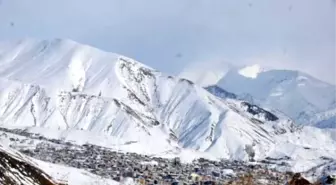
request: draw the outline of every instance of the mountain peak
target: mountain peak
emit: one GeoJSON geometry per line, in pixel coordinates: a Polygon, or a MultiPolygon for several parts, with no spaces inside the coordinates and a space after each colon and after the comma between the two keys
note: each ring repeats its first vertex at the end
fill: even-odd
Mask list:
{"type": "Polygon", "coordinates": [[[251,78],[255,78],[257,77],[259,73],[263,72],[265,70],[260,66],[262,65],[257,64],[253,64],[255,65],[252,65],[244,67],[238,71],[238,73],[246,77],[251,78]]]}

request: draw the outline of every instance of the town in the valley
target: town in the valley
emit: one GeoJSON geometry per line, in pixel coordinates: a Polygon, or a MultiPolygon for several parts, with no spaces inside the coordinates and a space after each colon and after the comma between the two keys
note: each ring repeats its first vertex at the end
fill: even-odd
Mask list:
{"type": "Polygon", "coordinates": [[[86,170],[101,177],[110,178],[119,182],[126,178],[132,178],[141,184],[171,184],[175,185],[182,184],[229,184],[243,178],[252,178],[256,181],[265,184],[279,184],[288,181],[294,173],[265,168],[271,164],[286,167],[285,159],[272,159],[268,158],[267,160],[250,163],[238,161],[226,160],[213,161],[202,158],[195,160],[190,163],[182,163],[179,158],[166,158],[122,152],[99,146],[89,144],[79,145],[61,140],[49,139],[37,134],[33,134],[22,130],[11,130],[0,127],[0,139],[6,139],[10,141],[12,147],[29,156],[40,160],[86,170]]]}

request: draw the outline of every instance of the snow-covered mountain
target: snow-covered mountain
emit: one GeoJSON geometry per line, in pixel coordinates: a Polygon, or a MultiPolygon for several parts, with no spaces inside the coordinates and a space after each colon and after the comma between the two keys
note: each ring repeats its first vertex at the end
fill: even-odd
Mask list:
{"type": "Polygon", "coordinates": [[[320,128],[335,128],[336,125],[335,118],[330,112],[335,112],[336,108],[336,86],[319,80],[309,75],[299,71],[289,70],[281,70],[263,66],[257,64],[244,66],[239,66],[223,62],[211,63],[196,64],[185,69],[180,76],[193,81],[198,82],[204,87],[207,87],[216,85],[235,95],[239,99],[243,99],[251,103],[257,104],[260,106],[275,110],[276,109],[290,117],[298,123],[308,125],[314,125],[320,128]]]}
{"type": "Polygon", "coordinates": [[[243,146],[258,143],[261,150],[265,150],[274,142],[272,138],[273,130],[265,130],[241,113],[233,110],[232,106],[216,98],[202,88],[197,86],[190,81],[169,76],[159,72],[131,59],[114,54],[108,53],[70,41],[61,40],[45,41],[23,40],[2,49],[0,60],[0,118],[2,126],[11,127],[40,127],[61,130],[83,130],[98,134],[104,134],[124,142],[135,142],[162,151],[175,149],[176,141],[179,147],[212,152],[219,156],[245,158],[246,154],[243,146]],[[227,147],[222,147],[225,141],[227,147]]]}
{"type": "Polygon", "coordinates": [[[43,41],[28,39],[2,44],[0,51],[0,123],[2,127],[13,128],[25,128],[32,132],[38,132],[48,137],[57,137],[84,143],[88,142],[111,147],[120,147],[135,152],[157,154],[169,151],[182,152],[186,149],[196,150],[200,152],[206,152],[216,157],[235,159],[248,159],[246,148],[253,148],[256,159],[262,159],[268,156],[276,156],[283,155],[299,157],[316,156],[333,156],[335,152],[335,138],[328,132],[322,132],[316,128],[294,129],[292,120],[283,119],[264,119],[267,112],[254,105],[233,99],[229,100],[218,98],[201,87],[188,80],[167,75],[129,58],[115,54],[101,51],[97,49],[67,40],[61,40],[43,41]],[[321,134],[319,142],[310,136],[317,134],[321,134]],[[320,146],[320,141],[332,147],[327,149],[320,146]],[[315,150],[302,152],[307,145],[315,150]],[[304,141],[297,141],[296,137],[309,138],[304,141]],[[290,146],[291,150],[286,150],[286,146],[290,146]],[[254,114],[256,109],[260,114],[254,114]]]}
{"type": "MultiPolygon", "coordinates": [[[[312,119],[318,114],[325,115],[321,121],[331,119],[324,113],[336,109],[336,86],[318,80],[307,74],[298,71],[284,70],[264,70],[256,65],[243,68],[230,70],[218,83],[218,85],[228,91],[236,94],[239,96],[244,96],[248,95],[253,98],[253,102],[262,106],[279,110],[293,119],[297,122],[303,124],[313,124],[322,125],[312,119]]],[[[334,123],[330,122],[330,124],[323,124],[323,127],[334,127],[334,123]]]]}

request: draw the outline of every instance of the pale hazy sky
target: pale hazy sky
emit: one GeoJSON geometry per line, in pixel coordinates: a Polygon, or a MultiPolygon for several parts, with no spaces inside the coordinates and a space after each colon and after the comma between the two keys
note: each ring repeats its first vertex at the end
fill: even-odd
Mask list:
{"type": "Polygon", "coordinates": [[[66,38],[97,47],[107,51],[119,53],[136,59],[141,62],[165,72],[177,74],[186,66],[195,62],[226,61],[238,64],[249,63],[261,63],[271,66],[294,69],[300,69],[322,79],[335,84],[335,0],[0,0],[0,41],[29,37],[48,39],[53,38],[66,38]]]}

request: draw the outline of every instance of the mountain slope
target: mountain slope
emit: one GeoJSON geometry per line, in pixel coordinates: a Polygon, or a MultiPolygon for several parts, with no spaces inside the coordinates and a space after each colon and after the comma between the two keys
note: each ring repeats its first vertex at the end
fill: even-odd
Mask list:
{"type": "Polygon", "coordinates": [[[240,107],[246,111],[246,113],[250,114],[250,115],[254,116],[258,119],[259,117],[259,121],[276,121],[280,119],[274,114],[255,105],[249,103],[245,101],[238,101],[237,102],[238,98],[235,94],[228,92],[221,88],[215,85],[212,85],[204,88],[212,94],[229,102],[231,102],[240,103],[240,107]]]}
{"type": "Polygon", "coordinates": [[[21,185],[23,184],[28,185],[58,185],[51,177],[36,166],[35,164],[31,163],[29,159],[18,153],[11,150],[0,145],[0,184],[21,185]]]}
{"type": "Polygon", "coordinates": [[[10,148],[0,144],[0,184],[9,185],[76,185],[115,185],[119,184],[118,182],[108,179],[103,178],[83,170],[45,162],[34,159],[26,156],[10,148]]]}
{"type": "Polygon", "coordinates": [[[119,185],[119,182],[115,181],[111,179],[104,178],[91,173],[85,170],[70,167],[51,163],[37,160],[33,159],[36,164],[42,169],[53,177],[53,179],[68,185],[119,185]]]}
{"type": "Polygon", "coordinates": [[[312,123],[316,123],[314,125],[320,128],[336,128],[336,108],[328,111],[323,112],[315,115],[312,119],[312,123]]]}
{"type": "MultiPolygon", "coordinates": [[[[230,71],[218,82],[218,86],[241,97],[248,96],[253,98],[252,102],[261,106],[279,110],[293,119],[298,123],[310,125],[315,124],[319,125],[315,118],[314,118],[316,114],[323,114],[326,112],[336,108],[336,98],[335,100],[336,90],[335,86],[325,83],[299,71],[281,70],[261,70],[259,68],[253,67],[246,67],[242,69],[234,69],[230,71]]],[[[333,127],[333,124],[327,125],[324,124],[324,128],[333,127]]],[[[324,119],[328,119],[328,117],[324,117],[324,119]]]]}
{"type": "MultiPolygon", "coordinates": [[[[196,150],[200,152],[206,152],[215,157],[244,160],[249,158],[248,148],[253,150],[255,154],[255,159],[263,159],[269,156],[290,155],[299,156],[305,159],[302,155],[303,148],[311,144],[317,150],[312,150],[310,156],[318,157],[323,155],[332,156],[336,151],[334,147],[327,149],[323,148],[319,149],[320,145],[315,143],[317,138],[299,143],[293,138],[300,137],[309,138],[309,134],[321,134],[320,130],[316,129],[308,130],[302,133],[292,128],[292,121],[284,119],[263,119],[263,117],[253,113],[254,108],[264,114],[264,109],[259,109],[251,104],[244,104],[240,101],[232,99],[228,100],[218,98],[189,80],[169,76],[126,57],[101,51],[97,49],[66,40],[39,41],[30,39],[8,44],[0,49],[0,123],[2,127],[26,129],[31,132],[37,132],[48,137],[54,137],[83,143],[92,143],[129,151],[147,154],[182,153],[186,149],[196,150]],[[277,151],[277,145],[284,147],[290,146],[290,150],[277,151]]],[[[336,139],[328,134],[322,134],[324,143],[333,146],[336,139]]]]}

